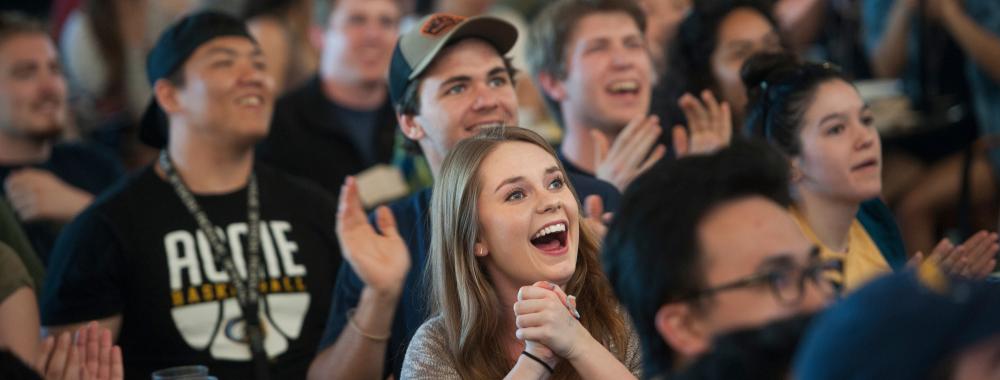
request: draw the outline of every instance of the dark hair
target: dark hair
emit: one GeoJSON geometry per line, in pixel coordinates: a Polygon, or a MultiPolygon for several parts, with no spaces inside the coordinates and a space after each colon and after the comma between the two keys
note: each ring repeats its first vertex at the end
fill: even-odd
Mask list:
{"type": "Polygon", "coordinates": [[[310,0],[247,0],[244,5],[241,14],[244,20],[248,20],[260,16],[284,16],[295,8],[310,0]]]}
{"type": "Polygon", "coordinates": [[[799,137],[805,111],[812,102],[818,85],[833,79],[848,80],[830,63],[801,63],[795,56],[787,53],[761,53],[753,56],[745,62],[741,70],[741,76],[747,90],[748,100],[744,131],[747,136],[763,138],[788,156],[795,156],[801,153],[801,141],[799,137]]]}
{"type": "Polygon", "coordinates": [[[699,94],[706,89],[710,90],[717,96],[721,95],[719,85],[712,71],[711,58],[718,45],[718,30],[724,19],[736,9],[746,7],[758,11],[777,31],[778,25],[772,14],[771,3],[765,0],[699,0],[693,2],[692,10],[679,26],[676,35],[667,48],[668,67],[659,96],[654,96],[653,111],[661,115],[666,115],[668,119],[662,121],[662,125],[687,124],[683,114],[676,102],[685,93],[699,94]]]}
{"type": "Polygon", "coordinates": [[[710,352],[702,356],[694,363],[671,379],[676,380],[725,380],[729,379],[762,380],[785,379],[791,372],[792,361],[800,342],[815,314],[805,314],[772,322],[764,326],[739,330],[722,335],[714,340],[710,352]]]}
{"type": "Polygon", "coordinates": [[[687,157],[677,160],[662,160],[634,181],[626,190],[616,217],[611,224],[605,240],[604,253],[605,268],[619,298],[631,316],[642,344],[645,374],[657,374],[672,367],[674,354],[657,332],[654,322],[655,314],[661,305],[679,300],[703,287],[703,270],[697,231],[703,218],[724,203],[754,196],[762,196],[788,208],[790,204],[787,163],[782,156],[766,144],[737,139],[731,146],[711,155],[687,157]]]}
{"type": "Polygon", "coordinates": [[[41,22],[23,13],[15,11],[5,11],[0,13],[0,44],[4,43],[7,39],[15,35],[22,34],[40,34],[48,36],[47,31],[41,22]]]}
{"type": "MultiPolygon", "coordinates": [[[[624,12],[633,19],[640,33],[644,33],[646,25],[645,14],[634,0],[560,0],[550,4],[539,13],[532,23],[529,33],[526,60],[533,77],[537,82],[539,73],[547,73],[556,79],[561,80],[566,78],[566,46],[579,20],[594,13],[624,12]]],[[[543,98],[554,119],[562,126],[563,122],[560,105],[542,90],[543,98]]]]}

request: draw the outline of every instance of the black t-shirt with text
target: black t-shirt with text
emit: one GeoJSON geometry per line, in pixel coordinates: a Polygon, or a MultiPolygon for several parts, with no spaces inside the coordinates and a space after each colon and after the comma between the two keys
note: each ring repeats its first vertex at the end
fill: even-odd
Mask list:
{"type": "MultiPolygon", "coordinates": [[[[253,366],[248,346],[240,341],[243,332],[238,323],[227,331],[227,325],[241,315],[232,284],[221,262],[214,259],[209,243],[170,185],[150,167],[114,185],[65,229],[54,248],[41,302],[43,325],[56,326],[119,315],[123,318],[118,342],[123,350],[126,378],[148,378],[153,370],[179,365],[204,364],[219,379],[251,379],[253,366]]],[[[260,165],[255,168],[259,184],[261,261],[266,277],[258,286],[262,292],[260,317],[266,334],[264,345],[271,362],[272,378],[304,378],[319,341],[329,307],[340,256],[335,234],[335,202],[317,187],[260,165]]],[[[245,251],[247,235],[247,192],[245,188],[228,194],[196,196],[197,201],[215,227],[220,228],[238,271],[245,275],[245,251]]]]}

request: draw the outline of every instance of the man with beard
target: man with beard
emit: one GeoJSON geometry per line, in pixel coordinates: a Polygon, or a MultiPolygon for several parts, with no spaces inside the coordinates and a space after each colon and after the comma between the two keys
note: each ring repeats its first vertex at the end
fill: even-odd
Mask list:
{"type": "Polygon", "coordinates": [[[67,85],[61,71],[56,48],[41,24],[16,13],[5,13],[0,16],[0,180],[3,184],[1,192],[11,203],[29,237],[36,252],[45,260],[62,226],[92,202],[94,196],[119,178],[124,171],[112,156],[83,145],[56,143],[67,124],[67,85]]]}

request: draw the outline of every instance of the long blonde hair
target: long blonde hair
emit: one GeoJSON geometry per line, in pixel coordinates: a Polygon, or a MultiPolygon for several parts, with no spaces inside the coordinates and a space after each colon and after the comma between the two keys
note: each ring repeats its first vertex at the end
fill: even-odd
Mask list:
{"type": "MultiPolygon", "coordinates": [[[[529,130],[516,127],[500,127],[485,130],[478,135],[460,142],[444,160],[440,176],[434,186],[431,203],[431,226],[432,236],[425,280],[429,285],[431,315],[440,315],[445,328],[447,345],[458,372],[463,378],[474,379],[503,378],[513,366],[504,344],[508,340],[497,335],[512,330],[500,325],[502,313],[513,313],[503,306],[482,263],[474,256],[474,246],[483,233],[478,218],[478,198],[483,185],[478,171],[485,158],[500,145],[507,142],[524,142],[536,145],[556,158],[556,153],[542,137],[529,130]]],[[[593,336],[623,361],[628,342],[628,331],[611,288],[601,268],[598,257],[599,243],[592,231],[581,222],[579,250],[575,271],[566,286],[567,293],[577,295],[582,324],[593,336]]],[[[563,363],[556,367],[554,379],[578,378],[570,365],[563,363]]],[[[570,182],[565,181],[579,204],[579,199],[570,182]]],[[[559,170],[566,175],[560,162],[559,170]]]]}

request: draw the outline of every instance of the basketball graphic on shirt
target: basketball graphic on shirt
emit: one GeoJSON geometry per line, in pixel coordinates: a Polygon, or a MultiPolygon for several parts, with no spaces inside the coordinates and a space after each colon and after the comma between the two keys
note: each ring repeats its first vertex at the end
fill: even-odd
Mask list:
{"type": "MultiPolygon", "coordinates": [[[[171,315],[176,328],[186,343],[193,349],[207,352],[214,358],[220,360],[249,361],[252,357],[244,336],[245,328],[240,307],[228,275],[220,263],[215,260],[207,240],[200,231],[177,230],[164,235],[164,241],[170,278],[171,300],[171,315]]],[[[287,237],[292,225],[283,221],[262,221],[260,225],[261,260],[264,276],[258,287],[260,298],[259,318],[264,336],[264,347],[268,357],[273,358],[287,351],[291,341],[299,338],[310,303],[310,296],[304,282],[306,268],[295,261],[298,245],[287,237]]],[[[243,254],[247,228],[245,223],[234,223],[219,231],[225,239],[240,277],[246,277],[246,266],[243,254]]]]}

